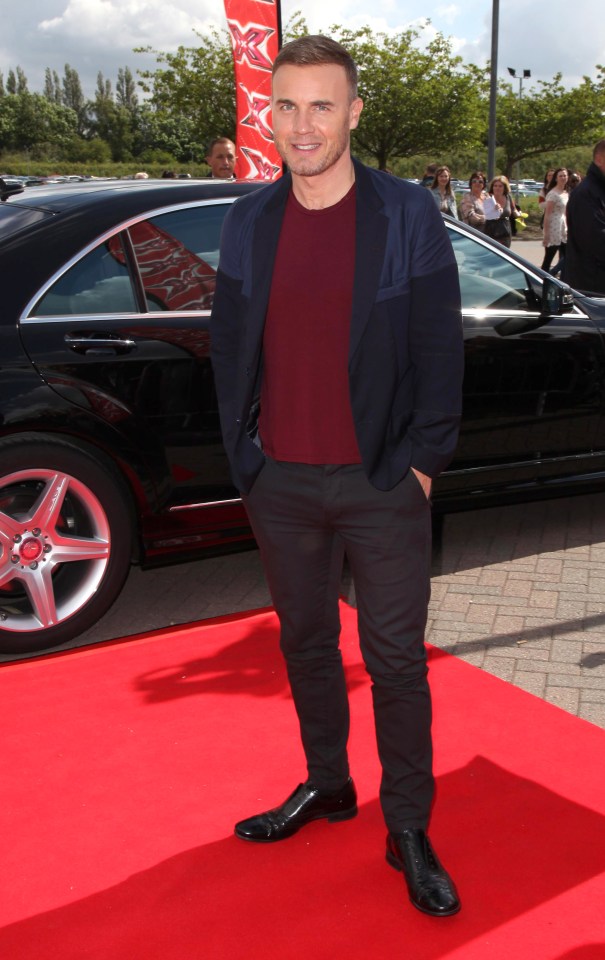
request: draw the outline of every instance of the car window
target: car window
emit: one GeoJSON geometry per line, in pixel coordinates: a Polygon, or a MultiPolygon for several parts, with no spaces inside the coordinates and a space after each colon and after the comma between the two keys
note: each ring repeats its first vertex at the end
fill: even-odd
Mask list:
{"type": "MultiPolygon", "coordinates": [[[[137,222],[127,230],[137,263],[149,311],[195,311],[211,309],[218,261],[221,227],[230,204],[210,204],[170,212],[137,222]]],[[[128,267],[128,255],[122,232],[118,233],[90,252],[63,274],[41,298],[32,312],[33,316],[65,316],[140,312],[134,283],[128,267]]]]}
{"type": "Polygon", "coordinates": [[[110,313],[129,313],[138,312],[134,288],[127,266],[119,234],[94,249],[63,274],[41,299],[31,313],[37,316],[53,316],[88,315],[110,313]]]}
{"type": "Polygon", "coordinates": [[[183,311],[188,310],[209,310],[212,305],[219,252],[220,235],[224,217],[229,207],[226,203],[188,208],[162,214],[136,224],[129,228],[129,232],[143,284],[149,310],[183,311]]]}
{"type": "Polygon", "coordinates": [[[471,237],[450,229],[449,233],[458,266],[463,309],[521,310],[525,311],[537,309],[535,293],[529,289],[526,275],[523,270],[494,250],[471,237]]]}

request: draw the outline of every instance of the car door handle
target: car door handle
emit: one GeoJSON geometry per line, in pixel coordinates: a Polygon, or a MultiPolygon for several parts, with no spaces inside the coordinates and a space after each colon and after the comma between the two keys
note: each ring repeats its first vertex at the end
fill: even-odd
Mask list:
{"type": "Polygon", "coordinates": [[[113,337],[109,335],[94,335],[86,337],[76,335],[66,334],[64,340],[67,346],[75,352],[83,354],[110,355],[114,355],[129,352],[136,348],[136,341],[128,338],[123,338],[113,337]]]}

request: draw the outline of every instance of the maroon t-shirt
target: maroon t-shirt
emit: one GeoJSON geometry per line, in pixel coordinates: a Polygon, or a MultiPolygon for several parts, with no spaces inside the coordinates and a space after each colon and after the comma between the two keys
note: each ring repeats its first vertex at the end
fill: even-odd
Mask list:
{"type": "Polygon", "coordinates": [[[347,195],[336,204],[325,209],[311,210],[302,206],[291,191],[287,204],[276,255],[264,335],[264,360],[259,427],[263,450],[276,460],[314,464],[348,464],[361,462],[351,410],[347,369],[355,258],[355,189],[354,185],[347,195]]]}

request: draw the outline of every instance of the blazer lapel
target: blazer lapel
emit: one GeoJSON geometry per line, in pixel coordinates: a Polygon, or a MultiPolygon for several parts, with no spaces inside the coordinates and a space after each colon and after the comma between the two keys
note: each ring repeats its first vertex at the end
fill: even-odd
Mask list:
{"type": "Polygon", "coordinates": [[[349,363],[352,361],[370,317],[379,286],[387,242],[388,218],[383,209],[383,202],[374,187],[362,164],[354,160],[356,179],[356,219],[355,272],[350,337],[349,363]]]}

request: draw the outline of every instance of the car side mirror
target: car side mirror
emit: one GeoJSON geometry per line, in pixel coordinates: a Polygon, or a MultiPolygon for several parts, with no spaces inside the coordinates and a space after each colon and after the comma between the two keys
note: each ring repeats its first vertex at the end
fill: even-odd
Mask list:
{"type": "Polygon", "coordinates": [[[6,201],[10,196],[24,192],[24,187],[22,182],[16,178],[4,177],[0,179],[0,201],[6,201]]]}
{"type": "Polygon", "coordinates": [[[548,277],[543,281],[542,304],[540,313],[541,317],[554,316],[558,316],[570,311],[573,306],[573,294],[571,288],[568,286],[548,277]]]}

